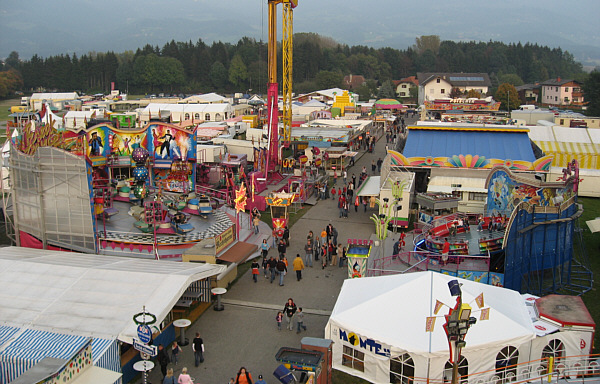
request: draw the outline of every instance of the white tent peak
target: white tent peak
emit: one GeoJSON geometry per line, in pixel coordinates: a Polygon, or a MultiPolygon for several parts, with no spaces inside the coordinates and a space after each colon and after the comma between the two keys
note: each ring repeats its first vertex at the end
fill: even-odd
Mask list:
{"type": "Polygon", "coordinates": [[[438,312],[434,332],[425,332],[426,318],[433,315],[436,299],[449,306],[454,306],[457,299],[449,294],[448,281],[456,279],[461,285],[463,302],[471,305],[473,309],[473,317],[479,318],[478,308],[474,300],[480,293],[484,294],[485,306],[490,308],[489,320],[479,321],[471,327],[466,337],[467,349],[475,350],[497,344],[507,345],[513,342],[519,344],[536,336],[525,305],[518,292],[503,288],[479,283],[434,272],[428,271],[399,275],[346,280],[343,286],[331,316],[329,326],[333,325],[345,330],[368,336],[396,349],[403,350],[422,355],[444,355],[448,353],[448,345],[447,338],[442,326],[445,320],[442,316],[448,313],[448,308],[444,307],[438,312]]]}

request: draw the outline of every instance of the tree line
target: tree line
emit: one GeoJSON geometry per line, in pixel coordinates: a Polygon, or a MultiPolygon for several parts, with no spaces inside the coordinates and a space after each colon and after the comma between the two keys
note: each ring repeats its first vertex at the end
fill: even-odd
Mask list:
{"type": "MultiPolygon", "coordinates": [[[[92,52],[80,56],[64,54],[44,58],[34,55],[30,60],[20,60],[17,52],[12,52],[2,66],[0,74],[12,70],[11,76],[0,76],[0,98],[2,89],[6,88],[8,92],[21,88],[28,91],[43,89],[62,91],[76,90],[84,93],[108,92],[113,81],[122,92],[137,93],[153,93],[246,92],[266,94],[267,72],[267,43],[244,37],[234,44],[218,41],[208,45],[200,39],[196,42],[168,42],[162,47],[147,45],[132,52],[92,52]],[[12,79],[11,87],[2,86],[5,77],[12,79]]],[[[343,87],[343,77],[348,74],[363,75],[367,82],[355,90],[363,100],[375,96],[382,85],[421,72],[485,72],[489,74],[495,88],[504,81],[516,85],[543,81],[557,77],[584,80],[586,75],[570,53],[561,49],[527,43],[477,42],[463,42],[443,41],[436,35],[418,37],[414,45],[403,50],[386,47],[377,49],[366,46],[351,46],[338,43],[329,38],[311,33],[294,34],[293,75],[293,92],[300,93],[331,87],[343,87]]],[[[278,54],[278,72],[281,77],[281,48],[278,54]]]]}

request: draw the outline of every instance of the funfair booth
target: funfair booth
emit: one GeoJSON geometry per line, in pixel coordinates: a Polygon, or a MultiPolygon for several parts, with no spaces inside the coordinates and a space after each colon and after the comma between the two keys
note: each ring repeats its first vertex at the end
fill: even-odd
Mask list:
{"type": "MultiPolygon", "coordinates": [[[[440,309],[431,332],[426,331],[427,318],[436,316],[436,301],[452,307],[455,301],[448,288],[448,282],[457,278],[430,271],[398,275],[345,280],[325,330],[325,338],[333,340],[333,368],[375,383],[397,382],[394,378],[409,379],[417,383],[450,381],[451,373],[447,368],[449,357],[449,346],[446,334],[442,326],[445,321],[442,315],[449,313],[447,306],[440,309]]],[[[462,285],[462,299],[464,303],[473,303],[473,316],[480,317],[476,311],[475,298],[483,293],[485,308],[489,308],[489,319],[478,322],[469,329],[462,355],[467,364],[461,364],[461,375],[495,369],[498,355],[507,347],[514,347],[518,352],[518,363],[530,360],[530,345],[536,334],[525,304],[518,292],[462,279],[457,279],[462,285]]]]}
{"type": "Polygon", "coordinates": [[[580,297],[552,295],[540,298],[500,287],[483,284],[430,271],[396,275],[345,280],[325,330],[325,338],[333,340],[333,368],[375,383],[444,383],[452,381],[452,366],[448,337],[445,331],[446,316],[458,301],[456,295],[452,296],[448,283],[453,280],[459,283],[462,303],[470,307],[470,316],[474,322],[463,337],[466,344],[456,359],[461,383],[491,384],[539,380],[543,378],[597,376],[600,372],[598,355],[591,355],[595,325],[580,297]]]}

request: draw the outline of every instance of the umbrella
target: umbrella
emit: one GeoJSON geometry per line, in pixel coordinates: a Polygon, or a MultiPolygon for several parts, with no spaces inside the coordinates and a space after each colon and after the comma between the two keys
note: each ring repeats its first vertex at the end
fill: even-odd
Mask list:
{"type": "Polygon", "coordinates": [[[387,109],[389,110],[394,109],[398,109],[407,108],[398,101],[394,99],[380,99],[375,102],[375,107],[378,109],[387,109]]]}

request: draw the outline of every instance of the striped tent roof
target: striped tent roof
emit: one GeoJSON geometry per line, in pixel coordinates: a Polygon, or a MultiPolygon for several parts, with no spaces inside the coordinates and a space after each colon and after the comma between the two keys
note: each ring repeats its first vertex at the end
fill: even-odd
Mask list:
{"type": "Polygon", "coordinates": [[[569,162],[573,159],[577,159],[581,168],[594,169],[599,169],[600,165],[600,144],[573,142],[543,141],[534,141],[547,155],[554,155],[552,166],[561,167],[566,167],[569,162]]]}
{"type": "MultiPolygon", "coordinates": [[[[31,329],[21,329],[13,327],[1,326],[0,331],[0,383],[10,382],[22,374],[43,359],[47,357],[62,359],[69,359],[76,353],[88,342],[89,338],[84,336],[70,335],[31,329]]],[[[120,372],[120,361],[117,353],[116,359],[112,351],[108,357],[105,352],[113,347],[116,340],[92,339],[92,355],[95,365],[120,372]],[[98,364],[99,360],[103,364],[98,364]]]]}

